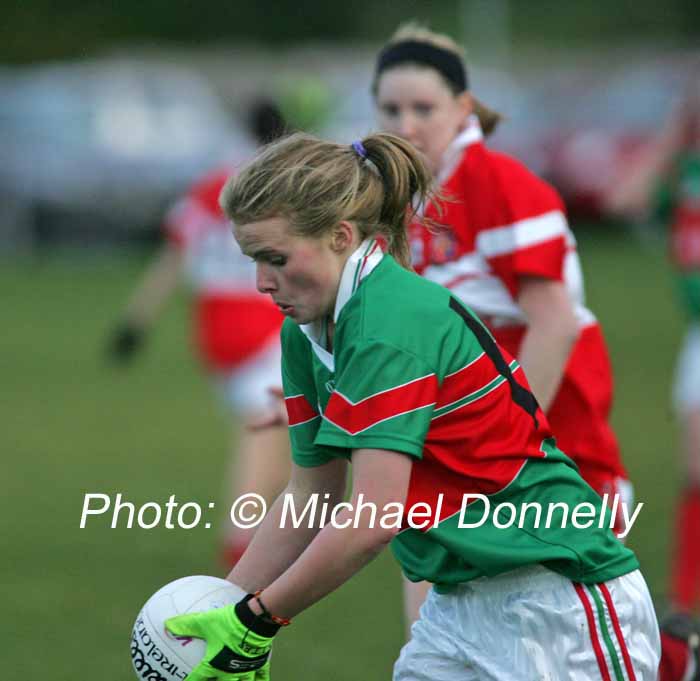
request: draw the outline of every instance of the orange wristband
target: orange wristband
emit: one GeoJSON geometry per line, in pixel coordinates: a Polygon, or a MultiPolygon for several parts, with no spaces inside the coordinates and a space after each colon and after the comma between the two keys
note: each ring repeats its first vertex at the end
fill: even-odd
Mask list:
{"type": "Polygon", "coordinates": [[[262,611],[263,615],[276,624],[280,626],[287,626],[291,624],[291,619],[281,617],[274,615],[272,615],[263,602],[260,597],[263,590],[259,590],[254,593],[254,598],[259,605],[262,611]]]}

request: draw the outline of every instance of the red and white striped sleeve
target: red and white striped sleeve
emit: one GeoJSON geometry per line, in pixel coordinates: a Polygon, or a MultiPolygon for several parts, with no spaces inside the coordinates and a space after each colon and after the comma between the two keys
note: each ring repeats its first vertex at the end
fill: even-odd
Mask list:
{"type": "Polygon", "coordinates": [[[554,189],[516,160],[501,154],[492,153],[493,162],[491,180],[493,189],[489,193],[493,206],[487,224],[478,226],[475,243],[476,249],[505,284],[513,296],[517,296],[520,276],[532,276],[563,281],[565,255],[572,241],[562,200],[554,189]]]}

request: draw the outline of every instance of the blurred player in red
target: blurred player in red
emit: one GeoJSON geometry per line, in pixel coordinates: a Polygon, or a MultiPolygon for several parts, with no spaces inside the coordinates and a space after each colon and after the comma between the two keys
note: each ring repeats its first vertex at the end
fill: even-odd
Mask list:
{"type": "Polygon", "coordinates": [[[667,123],[630,173],[615,184],[608,198],[608,207],[613,212],[639,218],[656,208],[669,226],[670,255],[676,269],[679,294],[690,324],[678,362],[674,388],[674,400],[681,426],[684,455],[683,488],[678,502],[671,593],[673,613],[663,625],[663,637],[665,650],[670,637],[695,643],[685,678],[677,674],[683,667],[683,655],[675,656],[682,662],[662,664],[661,681],[679,678],[700,679],[700,657],[698,653],[698,627],[688,615],[700,605],[700,79],[696,72],[686,90],[682,103],[674,110],[667,123]]]}
{"type": "MultiPolygon", "coordinates": [[[[194,343],[202,363],[211,376],[221,399],[231,413],[243,421],[244,427],[236,430],[232,451],[229,491],[233,498],[247,492],[258,492],[270,503],[287,483],[289,472],[289,446],[286,428],[279,426],[259,428],[279,406],[268,391],[281,383],[279,334],[283,317],[271,300],[255,291],[255,264],[242,254],[232,235],[230,224],[222,214],[218,202],[220,192],[226,181],[236,170],[232,167],[221,167],[203,178],[168,212],[163,226],[167,241],[145,273],[109,340],[109,354],[120,363],[130,360],[143,343],[164,304],[173,292],[184,269],[194,290],[192,311],[194,343]]],[[[275,104],[261,99],[250,110],[250,126],[259,143],[269,142],[285,132],[285,123],[275,104]]],[[[224,539],[222,559],[228,567],[232,566],[245,549],[253,532],[231,526],[224,539]]]]}
{"type": "MultiPolygon", "coordinates": [[[[461,49],[450,38],[411,24],[399,29],[377,58],[373,89],[381,129],[407,139],[424,154],[444,196],[441,206],[429,205],[426,216],[445,228],[430,231],[416,222],[410,233],[413,265],[420,274],[448,288],[478,314],[489,327],[498,343],[521,361],[537,399],[549,418],[559,446],[576,462],[584,479],[601,495],[632,503],[632,491],[609,420],[612,397],[612,374],[604,338],[596,318],[584,305],[583,280],[574,238],[567,223],[564,206],[556,191],[515,159],[486,148],[483,137],[493,131],[500,118],[471,95],[461,49]]],[[[412,587],[408,592],[407,617],[413,622],[425,592],[412,587]]]]}

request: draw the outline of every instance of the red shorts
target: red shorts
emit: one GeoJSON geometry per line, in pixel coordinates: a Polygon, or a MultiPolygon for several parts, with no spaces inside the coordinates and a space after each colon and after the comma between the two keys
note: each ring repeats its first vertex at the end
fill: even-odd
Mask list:
{"type": "MultiPolygon", "coordinates": [[[[561,384],[547,415],[551,427],[559,448],[577,463],[582,471],[592,470],[601,471],[610,478],[627,478],[627,473],[621,460],[618,443],[609,422],[613,390],[612,372],[605,342],[599,324],[594,324],[583,329],[569,358],[561,384]]],[[[526,327],[509,327],[492,330],[497,342],[516,358],[519,354],[520,347],[526,327]]]]}
{"type": "Polygon", "coordinates": [[[199,295],[195,303],[194,313],[195,329],[195,343],[202,360],[209,369],[217,371],[229,371],[251,358],[268,344],[274,337],[278,336],[283,320],[283,315],[270,299],[253,292],[238,294],[227,294],[223,293],[199,295]]]}

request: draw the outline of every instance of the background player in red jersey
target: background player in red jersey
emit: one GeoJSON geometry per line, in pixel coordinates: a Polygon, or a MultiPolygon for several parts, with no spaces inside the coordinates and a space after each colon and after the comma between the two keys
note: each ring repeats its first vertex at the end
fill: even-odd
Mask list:
{"type": "MultiPolygon", "coordinates": [[[[682,664],[683,652],[677,668],[696,666],[685,678],[700,679],[700,660],[697,622],[693,623],[687,615],[700,605],[700,79],[696,72],[688,83],[683,100],[672,113],[667,123],[634,166],[634,170],[611,187],[608,198],[608,207],[611,212],[641,218],[657,208],[661,218],[669,223],[669,252],[677,274],[678,289],[689,326],[677,366],[674,390],[674,400],[682,432],[683,460],[683,488],[678,501],[675,551],[670,589],[673,612],[664,624],[664,643],[669,636],[683,639],[694,638],[695,646],[687,665],[682,664]]],[[[670,661],[666,668],[662,665],[661,681],[680,677],[670,671],[670,661]]]]}
{"type": "MultiPolygon", "coordinates": [[[[279,406],[267,391],[281,383],[279,333],[283,318],[276,306],[255,290],[255,269],[253,263],[240,252],[218,202],[222,187],[235,170],[233,166],[216,169],[198,182],[173,207],[166,216],[164,229],[167,241],[146,271],[109,340],[109,354],[120,363],[130,360],[143,343],[164,304],[174,291],[184,269],[193,288],[193,339],[202,363],[212,377],[218,393],[228,410],[243,421],[243,429],[237,428],[234,435],[228,489],[233,498],[247,492],[257,492],[271,502],[287,482],[289,471],[289,447],[286,429],[278,425],[258,429],[279,406]]],[[[259,143],[269,142],[286,131],[283,117],[273,102],[261,98],[250,108],[249,125],[259,143]]],[[[228,567],[234,564],[245,549],[253,531],[227,525],[222,558],[228,567]]]]}
{"type": "MultiPolygon", "coordinates": [[[[377,57],[373,88],[380,128],[407,139],[423,153],[445,197],[440,206],[429,205],[425,215],[445,228],[429,231],[417,222],[410,230],[413,266],[424,276],[450,289],[486,322],[498,342],[521,361],[537,399],[548,416],[559,445],[578,464],[582,477],[602,496],[620,494],[621,501],[632,502],[632,491],[609,420],[612,398],[612,374],[603,333],[593,314],[585,307],[582,275],[574,238],[567,223],[564,206],[556,191],[515,159],[487,148],[483,137],[493,131],[501,118],[471,95],[462,51],[451,38],[414,25],[400,28],[377,57]]],[[[414,590],[408,595],[407,616],[412,622],[424,594],[414,590]]]]}

